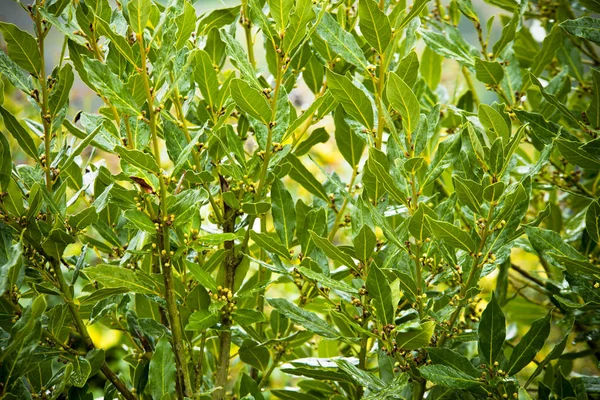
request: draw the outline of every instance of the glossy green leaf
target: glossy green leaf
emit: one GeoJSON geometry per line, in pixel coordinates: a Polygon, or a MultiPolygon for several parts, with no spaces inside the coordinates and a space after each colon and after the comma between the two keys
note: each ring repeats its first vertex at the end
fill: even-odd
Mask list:
{"type": "Polygon", "coordinates": [[[17,142],[20,148],[28,155],[38,161],[39,159],[36,145],[30,135],[17,120],[12,114],[2,107],[0,107],[0,113],[2,116],[4,124],[6,128],[17,142]]]}
{"type": "Polygon", "coordinates": [[[449,245],[470,252],[476,251],[477,246],[476,244],[468,233],[456,226],[448,222],[435,220],[428,216],[425,217],[425,218],[433,235],[437,238],[445,241],[449,245]]]}
{"type": "Polygon", "coordinates": [[[377,3],[373,0],[360,0],[358,5],[359,25],[361,32],[364,36],[366,41],[381,54],[384,52],[390,42],[392,35],[391,27],[387,16],[379,8],[377,3]]]}
{"type": "Polygon", "coordinates": [[[499,62],[491,62],[479,59],[475,59],[475,66],[476,76],[478,80],[486,84],[491,85],[499,85],[504,77],[504,70],[502,66],[499,62]]]}
{"type": "Polygon", "coordinates": [[[376,264],[372,264],[369,269],[369,272],[365,283],[370,297],[372,300],[377,318],[383,325],[394,324],[394,313],[396,305],[392,303],[392,293],[386,275],[378,268],[376,264]]]}
{"type": "Polygon", "coordinates": [[[354,269],[356,268],[356,264],[352,258],[332,243],[329,239],[319,236],[315,231],[309,230],[310,235],[316,246],[322,250],[327,256],[333,260],[337,261],[344,265],[354,269]]]}
{"type": "Polygon", "coordinates": [[[148,381],[149,391],[153,398],[161,399],[164,396],[174,392],[175,388],[175,379],[176,373],[175,360],[175,356],[173,352],[167,336],[165,334],[158,342],[149,364],[148,381]]]}
{"type": "Polygon", "coordinates": [[[291,195],[280,180],[275,180],[271,189],[271,205],[274,224],[277,232],[284,246],[290,250],[293,246],[293,241],[296,224],[295,206],[291,195]]]}
{"type": "Polygon", "coordinates": [[[506,337],[506,326],[505,317],[497,301],[496,297],[493,292],[491,299],[482,314],[480,319],[478,336],[479,336],[478,344],[479,354],[480,358],[488,365],[492,365],[500,356],[502,352],[502,348],[506,337]]]}
{"type": "Polygon", "coordinates": [[[271,121],[272,111],[270,106],[264,95],[252,87],[242,79],[235,79],[231,81],[230,87],[231,95],[239,108],[253,117],[261,121],[263,124],[268,125],[271,121]]]}
{"type": "Polygon", "coordinates": [[[373,129],[373,111],[371,103],[368,97],[362,90],[355,86],[349,78],[343,75],[339,75],[329,70],[327,70],[327,77],[328,87],[334,98],[338,102],[343,106],[345,111],[357,121],[369,129],[373,129]]]}
{"type": "Polygon", "coordinates": [[[469,389],[481,385],[477,378],[468,375],[462,371],[446,365],[427,365],[418,369],[424,378],[436,384],[453,389],[469,389]]]}
{"type": "Polygon", "coordinates": [[[314,313],[302,309],[285,299],[277,298],[268,298],[267,300],[270,305],[276,309],[283,315],[287,317],[293,322],[321,336],[329,338],[335,338],[339,337],[339,333],[330,325],[314,313]]]}
{"type": "Polygon", "coordinates": [[[404,128],[409,135],[414,131],[418,123],[420,116],[420,105],[418,100],[408,85],[395,73],[391,73],[386,88],[386,92],[388,100],[394,109],[401,115],[404,128]]]}
{"type": "Polygon", "coordinates": [[[35,38],[28,33],[20,29],[16,25],[6,22],[0,22],[0,29],[7,44],[9,58],[19,66],[35,76],[45,73],[41,69],[41,57],[39,52],[38,45],[35,38]]]}
{"type": "Polygon", "coordinates": [[[586,225],[586,229],[591,238],[597,243],[600,243],[600,201],[594,201],[589,205],[587,210],[585,220],[586,225]]]}
{"type": "Polygon", "coordinates": [[[360,47],[351,33],[345,31],[335,19],[329,13],[325,13],[316,27],[316,32],[322,40],[324,40],[330,48],[348,62],[358,67],[362,70],[367,70],[368,63],[360,47]]]}
{"type": "Polygon", "coordinates": [[[597,18],[591,17],[582,17],[577,19],[567,20],[561,23],[560,26],[570,34],[596,43],[600,43],[600,22],[597,18]]]}
{"type": "Polygon", "coordinates": [[[507,372],[509,375],[513,375],[517,373],[529,364],[533,360],[535,356],[542,348],[550,333],[551,323],[551,315],[549,312],[545,317],[534,321],[528,331],[514,348],[509,361],[507,372]]]}

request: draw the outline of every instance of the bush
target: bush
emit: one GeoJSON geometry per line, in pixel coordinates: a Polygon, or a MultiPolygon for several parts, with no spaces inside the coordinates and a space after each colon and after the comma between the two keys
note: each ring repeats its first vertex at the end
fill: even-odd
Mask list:
{"type": "Polygon", "coordinates": [[[199,17],[189,1],[127,0],[114,6],[107,0],[39,0],[23,9],[33,20],[33,35],[7,22],[0,23],[7,50],[0,53],[4,134],[0,135],[0,349],[0,398],[242,399],[371,399],[590,398],[599,394],[600,319],[599,220],[600,121],[599,20],[589,15],[600,10],[597,1],[454,0],[450,1],[380,1],[242,0],[242,5],[206,11],[199,17]],[[81,103],[83,84],[100,98],[81,103]],[[488,10],[501,14],[486,21],[480,18],[488,10]]]}

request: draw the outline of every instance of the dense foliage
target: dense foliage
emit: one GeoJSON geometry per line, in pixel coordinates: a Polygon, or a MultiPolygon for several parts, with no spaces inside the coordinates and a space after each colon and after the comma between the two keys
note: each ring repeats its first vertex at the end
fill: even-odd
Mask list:
{"type": "Polygon", "coordinates": [[[298,0],[242,0],[242,4],[198,14],[191,1],[38,0],[21,11],[31,17],[31,34],[6,21],[0,24],[7,51],[0,53],[3,128],[0,141],[0,398],[145,399],[196,398],[367,399],[596,398],[600,392],[597,364],[600,353],[600,138],[600,25],[598,1],[454,0],[450,1],[298,0]],[[78,84],[98,95],[95,113],[71,108],[78,84]],[[48,54],[50,32],[63,40],[60,56],[48,54]],[[498,14],[485,21],[481,8],[498,14]]]}

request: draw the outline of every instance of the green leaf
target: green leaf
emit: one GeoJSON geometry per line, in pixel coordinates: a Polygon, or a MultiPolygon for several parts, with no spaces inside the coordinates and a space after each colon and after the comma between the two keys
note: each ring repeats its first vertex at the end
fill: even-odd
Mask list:
{"type": "Polygon", "coordinates": [[[156,228],[153,222],[148,215],[141,211],[135,210],[128,210],[124,212],[123,216],[139,229],[152,234],[156,234],[156,228]]]}
{"type": "Polygon", "coordinates": [[[369,295],[373,302],[375,307],[375,314],[377,318],[383,325],[394,324],[394,319],[396,304],[392,304],[392,292],[386,276],[377,266],[375,263],[371,264],[365,284],[368,291],[369,295]]]}
{"type": "Polygon", "coordinates": [[[83,58],[83,65],[87,73],[87,77],[92,85],[97,89],[99,94],[106,97],[115,108],[125,114],[132,116],[141,115],[140,110],[135,101],[130,91],[117,75],[115,75],[107,65],[95,59],[86,58],[83,58]]]}
{"type": "Polygon", "coordinates": [[[403,125],[408,135],[412,134],[418,124],[420,117],[420,105],[418,100],[408,85],[395,73],[391,73],[386,88],[386,93],[388,100],[394,109],[401,115],[402,119],[403,125]]]}
{"type": "Polygon", "coordinates": [[[272,113],[271,107],[265,97],[257,90],[241,79],[235,79],[231,80],[230,87],[231,96],[239,108],[246,113],[259,120],[264,124],[268,126],[271,121],[272,113]]]}
{"type": "Polygon", "coordinates": [[[76,356],[71,363],[73,367],[69,380],[73,386],[81,388],[85,385],[89,377],[92,370],[90,362],[85,358],[81,356],[76,356]]]}
{"type": "Polygon", "coordinates": [[[352,258],[333,244],[329,239],[320,236],[312,230],[309,230],[310,235],[316,246],[322,250],[327,256],[333,260],[340,262],[341,264],[349,267],[352,269],[356,269],[356,264],[352,258]]]}
{"type": "Polygon", "coordinates": [[[274,240],[274,238],[265,233],[258,233],[254,231],[251,231],[250,234],[251,239],[260,247],[265,250],[271,253],[276,254],[286,259],[290,259],[291,257],[288,248],[279,242],[274,240]]]}
{"type": "Polygon", "coordinates": [[[476,378],[481,376],[481,371],[479,370],[470,362],[468,358],[454,350],[447,348],[441,348],[433,347],[427,349],[429,357],[433,364],[442,364],[453,368],[476,378]]]}
{"type": "Polygon", "coordinates": [[[359,26],[362,34],[371,47],[375,48],[380,55],[384,52],[391,40],[392,32],[389,20],[385,13],[379,9],[378,4],[373,0],[360,0],[358,6],[359,26]]]}
{"type": "Polygon", "coordinates": [[[478,379],[452,367],[444,365],[427,365],[419,368],[421,375],[427,380],[439,385],[453,389],[469,389],[482,384],[478,380],[478,379]]]}
{"type": "Polygon", "coordinates": [[[349,125],[344,118],[345,115],[340,106],[334,113],[335,135],[335,140],[340,152],[346,161],[353,167],[359,164],[365,146],[365,142],[363,138],[356,133],[355,127],[349,125]]]}
{"type": "Polygon", "coordinates": [[[584,256],[571,246],[566,243],[559,234],[553,231],[535,227],[525,227],[525,231],[533,248],[542,255],[548,255],[552,257],[551,253],[558,255],[565,258],[569,258],[575,260],[585,261],[586,257],[584,256]]]}
{"type": "Polygon", "coordinates": [[[408,350],[415,350],[429,345],[435,329],[435,321],[426,321],[419,325],[418,329],[414,329],[404,332],[399,332],[396,336],[396,341],[398,348],[408,350]]]}
{"type": "MultiPolygon", "coordinates": [[[[416,51],[411,51],[408,55],[401,60],[396,70],[396,74],[405,82],[410,82],[408,83],[416,82],[420,70],[420,66],[418,57],[416,51]]],[[[425,65],[421,70],[421,74],[425,76],[430,76],[434,73],[430,70],[434,67],[430,65],[425,65]],[[428,69],[425,72],[424,69],[428,69]]]]}
{"type": "Polygon", "coordinates": [[[12,114],[2,107],[0,107],[0,114],[1,114],[6,128],[17,142],[19,146],[25,153],[39,162],[39,156],[38,158],[37,148],[33,140],[29,134],[17,120],[12,114]]]}
{"type": "Polygon", "coordinates": [[[260,371],[265,371],[268,367],[270,359],[270,354],[268,350],[265,346],[261,345],[257,345],[257,343],[249,339],[245,339],[242,345],[239,350],[239,354],[240,360],[252,366],[260,371]]]}
{"type": "Polygon", "coordinates": [[[169,342],[167,335],[163,335],[157,344],[149,364],[148,381],[148,388],[150,393],[154,399],[162,399],[164,395],[169,395],[175,392],[176,366],[175,355],[169,342]]]}
{"type": "Polygon", "coordinates": [[[328,197],[322,184],[316,179],[312,173],[310,173],[297,157],[292,154],[288,154],[285,159],[285,160],[290,166],[289,176],[294,180],[299,183],[307,190],[314,195],[328,202],[328,197]]]}
{"type": "Polygon", "coordinates": [[[414,18],[421,14],[421,13],[425,8],[427,4],[430,0],[415,0],[413,3],[411,8],[409,12],[400,23],[396,28],[396,30],[401,30],[405,28],[414,18]]]}
{"type": "Polygon", "coordinates": [[[556,139],[555,142],[559,151],[567,161],[575,165],[577,165],[583,168],[595,170],[600,169],[600,159],[595,155],[590,153],[582,148],[583,144],[582,142],[563,139],[556,139]]]}
{"type": "Polygon", "coordinates": [[[337,74],[327,69],[327,82],[329,90],[332,94],[335,100],[343,106],[345,111],[357,121],[367,128],[372,130],[374,126],[373,123],[373,113],[372,104],[368,97],[362,90],[355,86],[349,78],[343,75],[337,74]]]}
{"type": "Polygon", "coordinates": [[[360,47],[351,33],[344,30],[336,20],[329,13],[325,13],[316,27],[316,32],[322,40],[326,42],[329,47],[336,53],[340,55],[343,59],[365,71],[368,69],[368,63],[360,47]]]}
{"type": "Polygon", "coordinates": [[[389,172],[389,168],[385,154],[374,147],[369,148],[369,159],[367,160],[366,167],[376,178],[386,191],[399,203],[406,204],[406,195],[398,187],[389,172]]]}
{"type": "Polygon", "coordinates": [[[293,241],[296,224],[296,216],[294,203],[291,195],[280,180],[275,180],[271,188],[271,204],[273,220],[276,231],[285,247],[290,250],[293,246],[293,241]]]}
{"type": "Polygon", "coordinates": [[[0,263],[0,293],[5,293],[8,288],[10,290],[15,283],[12,278],[18,276],[23,265],[22,258],[22,244],[20,241],[9,247],[2,249],[4,254],[0,263]]]}
{"type": "Polygon", "coordinates": [[[202,332],[210,328],[216,324],[219,320],[219,316],[207,310],[198,310],[193,313],[190,317],[187,325],[185,326],[185,330],[188,331],[202,332]]]}
{"type": "Polygon", "coordinates": [[[525,386],[526,387],[541,373],[549,362],[560,357],[567,345],[573,326],[573,320],[570,320],[567,326],[568,327],[562,338],[552,349],[546,356],[543,361],[538,364],[535,371],[531,374],[526,383],[525,386]]]}
{"type": "Polygon", "coordinates": [[[586,229],[591,238],[597,243],[600,243],[600,203],[598,200],[593,202],[589,205],[587,210],[585,219],[586,225],[586,229]]]}
{"type": "Polygon", "coordinates": [[[240,72],[242,77],[252,86],[257,90],[261,88],[256,78],[256,73],[253,67],[249,62],[246,52],[242,47],[238,41],[223,29],[220,33],[221,40],[226,44],[227,55],[232,63],[240,72]]]}
{"type": "Polygon", "coordinates": [[[480,205],[482,201],[483,197],[483,189],[482,185],[478,182],[473,181],[468,179],[463,179],[455,175],[453,178],[458,200],[462,203],[468,206],[473,211],[481,214],[480,209],[480,205]]]}
{"type": "Polygon", "coordinates": [[[0,51],[0,71],[8,80],[12,85],[27,93],[28,93],[32,90],[31,85],[29,81],[28,76],[18,65],[7,56],[5,52],[0,51]]]}
{"type": "MultiPolygon", "coordinates": [[[[428,47],[425,47],[423,52],[419,70],[423,78],[431,89],[435,91],[441,80],[443,57],[439,55],[428,47]]],[[[405,79],[405,77],[400,76],[405,83],[410,83],[415,81],[415,79],[405,79]]]]}
{"type": "Polygon", "coordinates": [[[476,252],[477,246],[469,234],[458,227],[448,222],[435,220],[428,216],[425,216],[427,222],[433,235],[437,238],[442,240],[449,245],[469,252],[476,252]]]}
{"type": "Polygon", "coordinates": [[[483,198],[490,203],[498,201],[504,193],[506,186],[505,182],[500,181],[487,186],[483,189],[483,198]]]}
{"type": "Polygon", "coordinates": [[[80,230],[98,221],[98,214],[95,207],[91,206],[82,210],[78,213],[69,217],[69,225],[76,230],[80,230]]]}
{"type": "Polygon", "coordinates": [[[303,40],[306,34],[308,25],[311,20],[315,18],[315,13],[312,7],[312,0],[296,0],[294,11],[290,17],[290,21],[285,33],[283,43],[283,47],[287,54],[290,54],[303,40]]]}
{"type": "Polygon", "coordinates": [[[480,81],[486,84],[491,85],[500,85],[500,83],[504,77],[504,70],[502,66],[499,62],[492,62],[483,60],[476,58],[475,63],[476,78],[480,81]]]}
{"type": "Polygon", "coordinates": [[[11,151],[10,146],[4,134],[5,133],[0,132],[0,190],[5,191],[7,190],[11,177],[12,169],[12,162],[11,151]]]}
{"type": "Polygon", "coordinates": [[[74,76],[71,64],[66,64],[60,71],[58,75],[58,83],[54,85],[49,100],[49,111],[52,116],[56,116],[69,99],[69,94],[74,81],[74,76]]]}
{"type": "Polygon", "coordinates": [[[479,325],[479,338],[478,342],[479,356],[487,365],[491,366],[498,359],[502,352],[502,348],[506,337],[506,326],[505,317],[497,301],[496,297],[493,292],[491,299],[482,314],[479,325]]]}
{"type": "Polygon", "coordinates": [[[152,5],[150,0],[130,0],[127,4],[127,8],[129,15],[129,19],[130,25],[133,31],[139,34],[143,33],[144,30],[149,20],[151,11],[151,5],[152,5]]]}
{"type": "Polygon", "coordinates": [[[161,296],[161,292],[152,278],[144,273],[138,271],[134,271],[113,265],[101,264],[96,266],[86,268],[82,271],[91,281],[95,281],[107,288],[118,288],[123,287],[128,288],[133,293],[157,295],[161,296]]]}
{"type": "Polygon", "coordinates": [[[556,107],[567,119],[577,126],[579,122],[568,108],[561,102],[557,99],[555,95],[548,92],[544,87],[540,81],[531,73],[529,73],[529,78],[532,83],[537,86],[545,100],[556,107]]]}
{"type": "Polygon", "coordinates": [[[362,226],[362,227],[358,233],[354,236],[353,241],[356,258],[362,261],[366,265],[370,258],[373,253],[375,247],[377,243],[377,239],[371,228],[366,224],[362,226]]]}
{"type": "Polygon", "coordinates": [[[358,290],[348,285],[342,281],[331,278],[304,266],[300,266],[302,267],[298,267],[298,271],[304,276],[309,279],[318,282],[322,286],[348,293],[358,294],[358,290]]]}
{"type": "Polygon", "coordinates": [[[551,313],[548,313],[545,317],[535,320],[528,331],[514,348],[509,361],[507,371],[508,375],[513,375],[517,373],[529,364],[533,360],[535,356],[543,347],[545,342],[549,335],[551,326],[551,313]]]}
{"type": "Polygon", "coordinates": [[[194,79],[198,86],[203,97],[211,108],[214,108],[216,104],[216,100],[219,90],[217,74],[213,66],[213,63],[208,54],[202,50],[197,50],[195,55],[194,72],[194,79]]]}
{"type": "Polygon", "coordinates": [[[132,165],[142,169],[156,174],[160,174],[160,168],[157,163],[154,157],[151,155],[138,150],[132,149],[128,149],[121,146],[117,146],[115,150],[122,160],[132,165]]]}
{"type": "MultiPolygon", "coordinates": [[[[307,154],[311,149],[314,146],[321,143],[325,143],[330,139],[330,135],[325,128],[319,127],[312,132],[310,136],[299,144],[294,152],[297,156],[301,156],[307,154]]],[[[337,128],[336,131],[337,134],[337,128]]]]}
{"type": "Polygon", "coordinates": [[[421,187],[423,188],[432,183],[449,167],[454,163],[460,152],[461,144],[461,139],[460,135],[453,135],[439,144],[432,161],[429,165],[421,182],[421,187]]]}
{"type": "Polygon", "coordinates": [[[559,24],[566,31],[572,35],[600,44],[600,19],[593,17],[582,17],[577,19],[567,20],[559,24]]]}
{"type": "Polygon", "coordinates": [[[592,129],[600,129],[600,71],[596,69],[591,69],[593,87],[592,85],[592,98],[589,105],[588,109],[586,111],[586,115],[592,129]]]}
{"type": "Polygon", "coordinates": [[[198,23],[198,27],[197,31],[199,36],[203,36],[207,33],[213,29],[218,29],[224,26],[229,25],[235,21],[239,18],[240,10],[240,5],[238,5],[228,8],[216,9],[206,14],[202,17],[198,23]]]}
{"type": "Polygon", "coordinates": [[[271,208],[271,204],[266,202],[259,202],[257,203],[243,203],[241,206],[242,211],[247,214],[252,215],[258,215],[267,213],[271,208]]]}
{"type": "Polygon", "coordinates": [[[196,280],[204,287],[214,292],[217,292],[217,285],[215,281],[212,277],[209,272],[206,271],[203,267],[196,263],[188,260],[186,260],[185,263],[186,266],[190,271],[196,280]]]}
{"type": "Polygon", "coordinates": [[[504,119],[500,113],[490,106],[484,104],[480,104],[478,114],[481,124],[485,127],[487,132],[491,133],[490,137],[490,141],[493,142],[497,137],[501,137],[506,142],[510,136],[510,131],[509,127],[504,119]]]}
{"type": "Polygon", "coordinates": [[[257,310],[247,309],[240,309],[233,312],[232,316],[235,322],[243,326],[248,326],[255,323],[260,322],[265,322],[265,317],[263,313],[257,310]]]}
{"type": "Polygon", "coordinates": [[[275,22],[279,32],[284,32],[285,28],[287,27],[291,12],[295,2],[294,0],[268,0],[271,15],[275,22]]]}
{"type": "Polygon", "coordinates": [[[320,317],[313,313],[306,310],[302,309],[285,299],[269,298],[267,300],[270,305],[275,308],[278,312],[287,317],[292,321],[300,326],[321,336],[329,338],[338,338],[340,335],[333,327],[328,324],[320,317]]]}
{"type": "Polygon", "coordinates": [[[44,71],[41,71],[41,59],[36,39],[28,33],[20,29],[16,25],[6,22],[0,22],[0,29],[1,30],[7,45],[9,58],[19,66],[35,76],[44,75],[44,71]]]}
{"type": "Polygon", "coordinates": [[[553,60],[557,50],[562,46],[563,35],[560,29],[560,24],[558,24],[553,26],[549,34],[544,39],[542,47],[536,55],[535,55],[533,63],[531,67],[531,72],[537,76],[541,75],[544,70],[553,60]]]}

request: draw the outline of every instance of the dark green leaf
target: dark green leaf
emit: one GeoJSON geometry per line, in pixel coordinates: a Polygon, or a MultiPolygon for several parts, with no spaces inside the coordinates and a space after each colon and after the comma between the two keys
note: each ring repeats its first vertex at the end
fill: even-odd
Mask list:
{"type": "Polygon", "coordinates": [[[491,299],[486,308],[482,313],[479,325],[479,338],[478,342],[479,356],[487,365],[491,366],[498,358],[502,352],[502,348],[506,337],[506,328],[505,317],[493,292],[491,299]]]}

